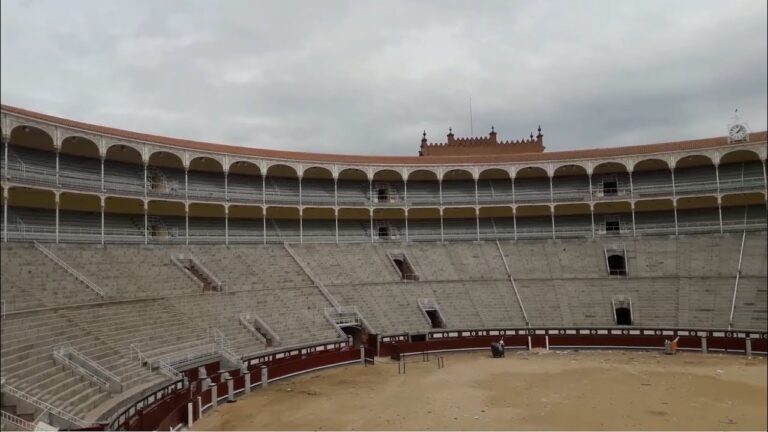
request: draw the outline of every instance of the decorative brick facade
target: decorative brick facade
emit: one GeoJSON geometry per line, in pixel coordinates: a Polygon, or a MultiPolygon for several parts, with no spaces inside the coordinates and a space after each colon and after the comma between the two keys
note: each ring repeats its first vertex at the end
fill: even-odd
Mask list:
{"type": "Polygon", "coordinates": [[[538,134],[534,137],[532,132],[530,138],[517,141],[498,141],[496,132],[492,126],[488,137],[455,138],[452,130],[449,130],[446,143],[427,143],[426,132],[423,133],[420,147],[419,156],[449,156],[480,155],[504,155],[519,154],[540,153],[544,152],[543,137],[540,126],[538,129],[538,134]]]}

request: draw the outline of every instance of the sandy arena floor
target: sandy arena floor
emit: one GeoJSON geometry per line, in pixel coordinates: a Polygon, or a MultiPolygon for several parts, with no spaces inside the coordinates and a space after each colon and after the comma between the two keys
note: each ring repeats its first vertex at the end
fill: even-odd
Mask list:
{"type": "Polygon", "coordinates": [[[397,375],[397,364],[386,359],[371,367],[357,365],[330,369],[271,384],[267,390],[259,390],[233,403],[220,406],[193,426],[193,430],[500,430],[507,429],[542,430],[637,430],[767,430],[767,363],[765,358],[752,358],[730,355],[682,353],[674,356],[645,352],[559,352],[507,353],[507,358],[493,359],[486,353],[445,354],[445,369],[438,369],[434,360],[422,364],[420,356],[410,358],[404,375],[397,375]]]}

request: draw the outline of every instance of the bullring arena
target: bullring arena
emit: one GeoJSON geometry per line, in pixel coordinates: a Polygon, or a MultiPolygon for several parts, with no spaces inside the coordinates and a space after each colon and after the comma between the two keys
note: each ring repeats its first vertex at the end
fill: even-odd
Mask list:
{"type": "Polygon", "coordinates": [[[720,137],[605,149],[545,152],[543,131],[520,140],[501,141],[493,129],[484,137],[456,138],[451,132],[441,144],[422,136],[419,157],[359,156],[273,151],[168,138],[77,122],[2,105],[2,422],[4,430],[67,429],[93,430],[244,429],[766,429],[766,354],[768,342],[766,219],[766,132],[750,132],[736,121],[720,137]],[[491,358],[489,346],[504,341],[505,357],[491,358]]]}

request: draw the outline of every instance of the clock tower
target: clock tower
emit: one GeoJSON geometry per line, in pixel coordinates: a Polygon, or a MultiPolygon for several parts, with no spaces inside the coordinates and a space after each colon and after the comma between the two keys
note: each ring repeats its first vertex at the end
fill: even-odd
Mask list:
{"type": "Polygon", "coordinates": [[[732,143],[749,142],[749,133],[746,124],[742,122],[738,114],[738,110],[737,108],[731,122],[728,126],[728,142],[732,143]]]}

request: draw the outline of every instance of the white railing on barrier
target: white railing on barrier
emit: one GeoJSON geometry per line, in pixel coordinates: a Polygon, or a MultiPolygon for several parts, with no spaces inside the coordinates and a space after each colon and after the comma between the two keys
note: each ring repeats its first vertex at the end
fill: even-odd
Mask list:
{"type": "Polygon", "coordinates": [[[181,373],[174,368],[165,360],[161,360],[158,364],[159,371],[167,376],[172,379],[175,380],[181,379],[182,376],[181,373]]]}
{"type": "Polygon", "coordinates": [[[80,427],[85,427],[90,425],[88,422],[51,405],[5,383],[3,379],[1,384],[2,390],[12,396],[29,403],[41,409],[46,410],[52,414],[80,427]]]}
{"type": "Polygon", "coordinates": [[[2,420],[16,426],[21,430],[34,431],[36,428],[36,424],[23,419],[5,411],[0,411],[0,415],[2,418],[2,420]]]}
{"type": "Polygon", "coordinates": [[[38,242],[34,242],[35,247],[39,250],[50,259],[59,265],[86,285],[98,294],[103,297],[105,296],[104,291],[91,281],[79,272],[70,266],[62,260],[51,251],[44,247],[38,242]]]}
{"type": "Polygon", "coordinates": [[[63,364],[72,369],[105,390],[109,390],[109,383],[94,373],[88,370],[84,367],[72,361],[67,355],[68,354],[65,348],[61,347],[54,348],[53,354],[54,360],[63,364]]]}
{"type": "Polygon", "coordinates": [[[121,379],[105,368],[81,353],[69,344],[64,344],[55,348],[54,352],[54,356],[58,355],[61,359],[71,366],[82,372],[87,377],[93,376],[97,380],[96,383],[103,387],[113,389],[117,392],[122,391],[122,383],[121,379]],[[73,361],[73,357],[83,364],[73,361]]]}

